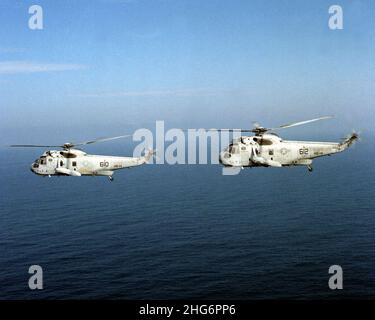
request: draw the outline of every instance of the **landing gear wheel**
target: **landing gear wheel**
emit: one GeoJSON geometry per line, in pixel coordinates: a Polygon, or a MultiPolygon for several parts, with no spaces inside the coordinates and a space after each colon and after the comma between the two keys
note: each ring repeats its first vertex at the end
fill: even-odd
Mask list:
{"type": "Polygon", "coordinates": [[[309,165],[308,168],[309,172],[312,172],[313,171],[313,167],[309,165]]]}
{"type": "Polygon", "coordinates": [[[112,176],[108,176],[109,180],[112,182],[114,179],[112,176]]]}

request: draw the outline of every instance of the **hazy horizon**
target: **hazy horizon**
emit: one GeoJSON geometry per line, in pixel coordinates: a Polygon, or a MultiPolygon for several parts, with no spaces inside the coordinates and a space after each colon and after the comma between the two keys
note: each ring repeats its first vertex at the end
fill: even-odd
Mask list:
{"type": "Polygon", "coordinates": [[[327,133],[327,139],[340,137],[354,129],[364,132],[373,132],[374,68],[374,22],[372,18],[374,3],[367,1],[340,1],[344,11],[344,30],[332,30],[328,28],[328,11],[331,1],[233,1],[176,1],[163,0],[105,1],[37,1],[44,11],[44,29],[33,31],[28,28],[28,9],[32,1],[5,1],[1,1],[0,57],[0,111],[1,145],[12,143],[44,143],[91,138],[133,131],[138,128],[153,128],[156,120],[165,120],[168,126],[181,128],[250,127],[253,120],[268,126],[333,114],[336,119],[281,133],[291,138],[327,133]]]}

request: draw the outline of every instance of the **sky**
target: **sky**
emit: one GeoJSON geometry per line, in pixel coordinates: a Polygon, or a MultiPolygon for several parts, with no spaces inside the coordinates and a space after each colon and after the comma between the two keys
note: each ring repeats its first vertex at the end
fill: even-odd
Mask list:
{"type": "Polygon", "coordinates": [[[326,115],[335,115],[335,119],[284,132],[285,138],[314,138],[326,133],[328,138],[337,138],[356,129],[366,134],[373,132],[375,84],[375,2],[368,0],[333,1],[319,0],[310,1],[288,0],[255,1],[191,0],[0,0],[0,144],[19,143],[58,143],[128,133],[138,128],[154,128],[156,120],[166,120],[166,127],[195,128],[250,128],[254,120],[271,127],[281,124],[326,115]],[[343,8],[344,30],[328,29],[328,7],[338,3],[343,8]],[[43,8],[43,30],[32,30],[28,28],[29,7],[36,4],[43,8]]]}

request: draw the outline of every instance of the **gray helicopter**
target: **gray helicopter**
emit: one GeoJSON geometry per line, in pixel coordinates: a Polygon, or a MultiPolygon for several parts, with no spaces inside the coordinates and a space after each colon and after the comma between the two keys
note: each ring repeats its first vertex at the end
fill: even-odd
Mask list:
{"type": "Polygon", "coordinates": [[[310,172],[313,170],[312,163],[315,158],[329,155],[344,151],[354,143],[359,137],[358,133],[353,132],[341,142],[294,141],[284,140],[272,131],[294,127],[321,120],[333,118],[331,115],[318,118],[287,124],[274,128],[266,128],[254,123],[254,129],[210,129],[213,130],[235,132],[235,131],[255,133],[255,136],[242,136],[233,140],[231,144],[221,153],[219,160],[222,165],[229,167],[265,167],[306,166],[310,172]]]}
{"type": "Polygon", "coordinates": [[[107,176],[113,182],[113,175],[116,170],[138,166],[142,165],[148,162],[155,153],[155,150],[149,150],[144,156],[138,157],[125,157],[89,154],[74,147],[123,138],[131,137],[133,135],[123,135],[109,138],[104,138],[78,143],[66,143],[62,145],[12,145],[9,147],[17,147],[50,148],[57,147],[63,150],[50,150],[46,151],[37,159],[31,165],[31,171],[37,175],[46,176],[107,176]]]}

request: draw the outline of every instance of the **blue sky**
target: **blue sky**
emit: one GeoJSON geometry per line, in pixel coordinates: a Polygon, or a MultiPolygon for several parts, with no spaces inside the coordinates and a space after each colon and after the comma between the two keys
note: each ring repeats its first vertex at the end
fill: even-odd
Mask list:
{"type": "Polygon", "coordinates": [[[0,130],[2,143],[50,143],[130,132],[139,127],[152,127],[155,120],[166,120],[169,127],[248,127],[256,120],[267,126],[328,114],[335,114],[335,120],[288,132],[285,136],[298,136],[298,131],[312,134],[324,131],[336,137],[355,128],[367,132],[372,130],[374,118],[375,48],[375,5],[373,1],[352,0],[348,1],[255,1],[113,0],[56,0],[52,1],[0,0],[0,130]],[[44,30],[33,31],[28,28],[28,7],[33,4],[40,4],[44,11],[44,30]],[[333,4],[340,4],[344,12],[344,30],[331,31],[328,27],[328,7],[333,4]]]}

